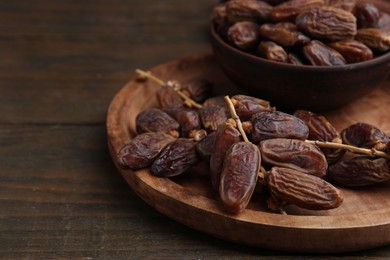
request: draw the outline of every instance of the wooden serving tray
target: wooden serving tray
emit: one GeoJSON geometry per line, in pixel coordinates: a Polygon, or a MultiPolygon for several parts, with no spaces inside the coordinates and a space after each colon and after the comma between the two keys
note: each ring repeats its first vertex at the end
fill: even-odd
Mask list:
{"type": "MultiPolygon", "coordinates": [[[[145,201],[160,212],[177,221],[190,227],[220,238],[248,245],[271,249],[295,252],[345,252],[366,249],[390,244],[390,182],[366,188],[352,189],[342,189],[345,199],[342,205],[335,210],[317,211],[304,210],[291,205],[286,208],[288,215],[278,214],[267,209],[265,195],[255,193],[246,211],[236,215],[228,215],[221,209],[217,194],[212,191],[209,179],[207,166],[201,164],[189,174],[171,179],[155,177],[146,169],[135,171],[118,169],[132,189],[145,201]]],[[[116,152],[135,135],[135,116],[147,107],[156,106],[155,92],[158,87],[153,81],[139,82],[133,79],[115,96],[108,110],[107,123],[108,141],[112,158],[116,163],[116,152]]],[[[340,130],[353,123],[360,121],[373,124],[390,133],[390,81],[387,81],[367,96],[336,111],[326,113],[325,116],[340,130]]],[[[166,81],[174,79],[183,82],[198,77],[203,77],[214,81],[216,94],[235,94],[243,92],[233,86],[224,75],[216,63],[211,53],[178,59],[151,69],[152,73],[166,81]]]]}

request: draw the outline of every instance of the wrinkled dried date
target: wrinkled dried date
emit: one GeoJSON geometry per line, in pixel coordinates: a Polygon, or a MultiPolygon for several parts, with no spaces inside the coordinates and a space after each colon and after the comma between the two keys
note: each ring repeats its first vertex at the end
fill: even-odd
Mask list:
{"type": "Polygon", "coordinates": [[[226,210],[232,213],[238,213],[245,209],[254,191],[257,181],[257,176],[259,171],[261,159],[258,147],[250,143],[244,142],[239,142],[233,144],[226,153],[220,178],[219,192],[222,203],[226,210]]]}
{"type": "Polygon", "coordinates": [[[301,60],[303,59],[296,54],[290,53],[288,55],[288,63],[295,65],[302,65],[305,63],[301,60]]]}
{"type": "Polygon", "coordinates": [[[183,138],[179,138],[164,148],[152,164],[150,168],[152,173],[157,176],[162,177],[171,177],[179,175],[185,172],[196,164],[200,161],[199,155],[198,155],[195,147],[197,142],[187,139],[183,138]]]}
{"type": "Polygon", "coordinates": [[[261,37],[271,40],[284,47],[291,47],[302,46],[310,42],[309,38],[300,32],[298,30],[296,25],[292,23],[284,22],[286,23],[268,24],[264,24],[260,26],[259,33],[261,37]]]}
{"type": "Polygon", "coordinates": [[[358,187],[371,185],[382,182],[390,180],[390,171],[389,166],[385,158],[375,158],[364,156],[360,156],[347,160],[341,161],[329,167],[327,176],[331,182],[340,185],[347,187],[358,187]]]}
{"type": "Polygon", "coordinates": [[[208,98],[204,101],[203,106],[218,106],[225,107],[226,103],[223,95],[219,95],[221,96],[216,96],[208,98]]]}
{"type": "MultiPolygon", "coordinates": [[[[304,121],[308,127],[309,131],[308,139],[313,140],[334,142],[337,143],[342,143],[342,139],[341,139],[340,135],[333,125],[323,116],[314,113],[309,111],[301,110],[294,111],[294,115],[304,121]]],[[[345,153],[345,149],[334,149],[320,148],[324,154],[328,162],[329,163],[333,163],[339,160],[345,153]]]]}
{"type": "Polygon", "coordinates": [[[126,169],[130,169],[134,170],[143,168],[149,166],[154,160],[161,151],[170,143],[176,140],[176,139],[169,135],[163,133],[157,132],[150,132],[146,133],[140,134],[131,139],[129,143],[123,146],[117,154],[118,164],[121,168],[126,169]]]}
{"type": "Polygon", "coordinates": [[[325,1],[321,0],[291,0],[282,3],[276,6],[272,9],[271,14],[272,19],[274,22],[289,21],[294,21],[295,17],[300,13],[311,9],[315,7],[323,6],[325,1]]]}
{"type": "Polygon", "coordinates": [[[203,78],[197,78],[199,79],[194,79],[188,82],[182,86],[181,91],[196,102],[201,103],[205,101],[206,99],[210,97],[212,88],[213,86],[213,82],[203,78]]]}
{"type": "Polygon", "coordinates": [[[260,142],[259,147],[263,162],[270,165],[284,167],[293,169],[312,175],[319,177],[325,177],[328,165],[325,157],[318,147],[301,140],[278,138],[276,139],[269,139],[260,142]]]}
{"type": "Polygon", "coordinates": [[[288,55],[284,49],[279,45],[274,42],[270,41],[263,41],[259,44],[258,48],[258,52],[259,56],[272,61],[285,63],[288,62],[288,55]]]}
{"type": "Polygon", "coordinates": [[[342,9],[346,11],[351,12],[354,10],[356,3],[356,1],[354,0],[327,0],[327,5],[333,7],[342,9]]]}
{"type": "Polygon", "coordinates": [[[259,42],[259,36],[258,31],[259,27],[256,23],[248,21],[243,21],[235,23],[228,30],[227,36],[230,43],[240,49],[244,50],[248,50],[255,49],[257,46],[259,42]]]}
{"type": "Polygon", "coordinates": [[[360,42],[355,40],[350,39],[348,40],[344,40],[336,42],[330,43],[329,46],[339,52],[344,58],[347,62],[348,63],[354,63],[369,60],[373,58],[373,53],[370,48],[367,47],[367,46],[360,42]]]}
{"type": "Polygon", "coordinates": [[[184,103],[182,99],[177,93],[175,90],[168,86],[163,86],[158,89],[156,93],[156,97],[160,106],[160,108],[177,107],[183,107],[184,103]]]}
{"type": "Polygon", "coordinates": [[[253,114],[264,111],[268,111],[272,110],[272,107],[271,107],[269,102],[265,100],[245,95],[236,95],[230,98],[234,106],[235,110],[237,114],[240,118],[242,120],[249,120],[253,114]]]}
{"type": "Polygon", "coordinates": [[[291,204],[295,205],[302,208],[314,210],[324,210],[336,208],[343,202],[343,196],[340,190],[339,190],[326,181],[315,176],[308,175],[299,171],[291,169],[279,167],[273,167],[267,177],[267,185],[270,191],[271,197],[271,208],[291,204]]]}
{"type": "Polygon", "coordinates": [[[296,23],[299,29],[308,35],[319,39],[334,41],[349,39],[353,38],[356,34],[357,29],[356,20],[355,16],[349,12],[345,11],[341,9],[327,6],[315,8],[303,12],[298,15],[296,19],[296,23]]]}
{"type": "Polygon", "coordinates": [[[359,122],[348,127],[342,130],[341,135],[342,139],[345,144],[366,148],[374,148],[382,151],[385,149],[386,145],[389,141],[389,137],[383,131],[376,127],[372,125],[365,123],[359,122]]]}
{"type": "Polygon", "coordinates": [[[305,123],[300,119],[292,115],[279,111],[267,111],[263,112],[254,114],[251,118],[252,128],[251,135],[252,133],[252,140],[254,143],[258,143],[263,140],[275,138],[282,138],[299,139],[303,140],[307,139],[309,134],[309,130],[305,123]]]}
{"type": "Polygon", "coordinates": [[[385,52],[389,50],[390,50],[390,30],[374,28],[363,28],[358,30],[355,39],[361,42],[366,45],[374,51],[381,52],[385,52]]]}
{"type": "Polygon", "coordinates": [[[225,108],[220,106],[203,106],[203,107],[199,109],[200,118],[204,129],[208,132],[211,132],[216,131],[219,126],[225,123],[228,118],[227,116],[227,112],[225,108]]]}
{"type": "Polygon", "coordinates": [[[304,55],[310,63],[311,64],[317,66],[330,66],[345,65],[346,63],[345,59],[344,58],[340,53],[333,49],[325,45],[321,42],[316,40],[313,40],[308,44],[303,47],[303,51],[304,55]]]}
{"type": "Polygon", "coordinates": [[[194,109],[182,107],[176,107],[172,108],[168,108],[164,110],[166,112],[171,116],[179,123],[180,127],[180,136],[183,137],[190,137],[193,132],[193,131],[201,129],[201,125],[200,118],[198,111],[194,109]]]}
{"type": "Polygon", "coordinates": [[[265,2],[256,0],[232,0],[226,3],[226,9],[227,19],[229,23],[233,23],[243,21],[262,22],[270,20],[272,6],[265,2]]]}
{"type": "Polygon", "coordinates": [[[161,109],[153,108],[147,108],[138,114],[136,118],[136,128],[137,134],[148,132],[162,132],[167,133],[175,137],[179,137],[179,132],[180,124],[173,118],[161,109]]]}
{"type": "Polygon", "coordinates": [[[223,124],[218,127],[215,138],[210,160],[210,173],[211,181],[212,185],[215,190],[219,190],[220,178],[223,167],[224,158],[225,158],[227,150],[229,149],[231,145],[240,141],[240,135],[239,131],[230,125],[223,124]]]}

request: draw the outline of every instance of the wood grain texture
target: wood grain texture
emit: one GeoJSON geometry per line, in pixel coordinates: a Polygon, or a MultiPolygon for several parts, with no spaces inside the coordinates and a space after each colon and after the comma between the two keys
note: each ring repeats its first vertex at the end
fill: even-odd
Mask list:
{"type": "MultiPolygon", "coordinates": [[[[301,255],[242,246],[209,236],[178,223],[159,213],[143,201],[130,189],[113,164],[107,147],[105,123],[108,106],[113,97],[134,75],[134,68],[147,69],[163,62],[183,56],[210,50],[207,31],[208,27],[209,10],[217,1],[200,0],[196,1],[170,0],[159,1],[145,0],[66,0],[19,0],[15,1],[0,1],[0,219],[0,259],[154,259],[158,257],[170,259],[257,259],[264,256],[274,259],[296,257],[301,255]]],[[[379,257],[389,257],[390,247],[383,247],[361,252],[326,256],[379,257]]]]}

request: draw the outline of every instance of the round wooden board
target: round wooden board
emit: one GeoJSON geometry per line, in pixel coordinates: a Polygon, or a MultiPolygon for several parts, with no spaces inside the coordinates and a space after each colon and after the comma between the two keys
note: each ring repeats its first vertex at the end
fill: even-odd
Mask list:
{"type": "MultiPolygon", "coordinates": [[[[154,177],[148,169],[136,171],[118,169],[130,186],[140,197],[157,210],[182,224],[220,238],[252,246],[294,252],[320,252],[329,253],[355,251],[390,244],[390,182],[366,188],[354,189],[342,189],[345,199],[342,205],[335,210],[317,211],[304,210],[293,206],[286,207],[287,215],[282,215],[268,210],[266,204],[266,196],[256,193],[245,211],[237,215],[226,214],[220,207],[217,194],[212,191],[207,174],[207,166],[200,165],[189,174],[171,179],[154,177]]],[[[116,152],[135,135],[135,116],[147,107],[156,106],[155,92],[158,86],[150,81],[140,82],[132,79],[115,97],[109,107],[107,121],[108,141],[112,158],[116,163],[116,152]]],[[[390,134],[390,81],[387,81],[367,96],[336,111],[329,112],[324,115],[340,130],[353,123],[360,121],[374,124],[390,134]]],[[[243,92],[234,87],[223,74],[210,53],[178,59],[151,69],[151,72],[165,81],[174,79],[183,82],[198,77],[210,79],[215,83],[215,94],[235,94],[243,92]]]]}

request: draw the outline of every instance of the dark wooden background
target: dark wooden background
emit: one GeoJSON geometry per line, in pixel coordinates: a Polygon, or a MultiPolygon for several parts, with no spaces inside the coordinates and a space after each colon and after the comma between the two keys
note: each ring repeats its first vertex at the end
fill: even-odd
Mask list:
{"type": "MultiPolygon", "coordinates": [[[[13,1],[0,1],[0,257],[6,259],[99,258],[124,258],[131,259],[164,257],[169,258],[203,259],[226,258],[244,259],[262,256],[276,257],[299,256],[287,253],[247,247],[230,243],[190,229],[162,215],[145,203],[130,190],[112,163],[107,147],[105,123],[108,105],[113,97],[134,74],[134,68],[146,69],[163,62],[187,55],[210,51],[208,36],[208,20],[211,7],[218,1],[200,0],[195,1],[173,0],[156,1],[148,0],[17,0],[13,1]]],[[[372,256],[381,257],[390,256],[390,246],[367,251],[344,254],[340,256],[372,256]]]]}

